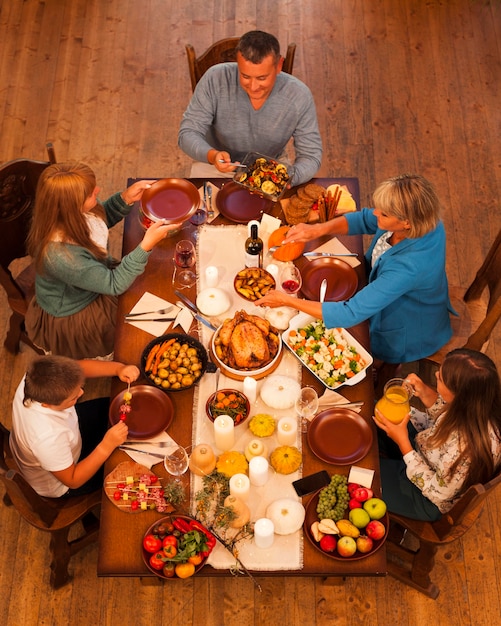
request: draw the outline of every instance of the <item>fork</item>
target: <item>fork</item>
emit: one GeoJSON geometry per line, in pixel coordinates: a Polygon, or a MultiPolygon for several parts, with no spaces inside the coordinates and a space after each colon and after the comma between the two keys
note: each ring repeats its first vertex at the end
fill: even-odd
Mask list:
{"type": "Polygon", "coordinates": [[[130,313],[125,316],[126,318],[140,316],[150,314],[157,314],[162,315],[166,314],[172,310],[173,306],[172,305],[165,308],[153,311],[147,311],[132,313],[130,313]]]}

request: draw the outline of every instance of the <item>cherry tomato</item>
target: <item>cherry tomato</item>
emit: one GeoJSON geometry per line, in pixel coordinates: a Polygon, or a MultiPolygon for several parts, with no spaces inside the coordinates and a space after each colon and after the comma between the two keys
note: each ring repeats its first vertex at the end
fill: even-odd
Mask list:
{"type": "Polygon", "coordinates": [[[150,565],[153,569],[160,570],[164,569],[163,568],[165,563],[163,559],[164,556],[162,552],[157,552],[151,556],[149,561],[150,565]]]}
{"type": "Polygon", "coordinates": [[[176,575],[180,578],[187,578],[191,576],[195,573],[195,565],[188,563],[178,563],[175,568],[176,575]]]}
{"type": "Polygon", "coordinates": [[[188,563],[190,563],[196,566],[198,565],[202,562],[203,558],[202,554],[200,553],[198,553],[188,558],[188,563]]]}
{"type": "Polygon", "coordinates": [[[166,534],[172,534],[174,527],[171,521],[165,521],[164,524],[166,532],[166,534]]]}
{"type": "Polygon", "coordinates": [[[170,559],[176,556],[177,552],[177,547],[172,544],[168,544],[163,546],[163,552],[165,556],[166,557],[170,559]]]}
{"type": "Polygon", "coordinates": [[[171,562],[166,562],[163,567],[163,575],[168,578],[174,577],[175,575],[175,563],[171,562]]]}
{"type": "Polygon", "coordinates": [[[117,491],[114,492],[113,496],[114,500],[116,500],[117,501],[121,499],[121,492],[117,490],[117,491]]]}
{"type": "Polygon", "coordinates": [[[153,554],[161,550],[162,546],[161,540],[156,536],[152,534],[149,534],[144,537],[143,542],[143,546],[146,551],[153,554]]]}
{"type": "Polygon", "coordinates": [[[164,547],[168,545],[172,545],[177,548],[178,542],[178,538],[173,535],[168,535],[163,538],[162,544],[164,547]]]}
{"type": "Polygon", "coordinates": [[[133,500],[132,502],[131,500],[131,510],[137,510],[139,507],[139,502],[137,500],[133,500]]]}

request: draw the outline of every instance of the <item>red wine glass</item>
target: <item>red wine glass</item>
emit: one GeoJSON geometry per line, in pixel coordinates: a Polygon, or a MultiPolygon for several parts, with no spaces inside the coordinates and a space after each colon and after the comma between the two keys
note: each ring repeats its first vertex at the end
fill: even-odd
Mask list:
{"type": "Polygon", "coordinates": [[[181,240],[176,244],[174,261],[178,270],[176,274],[176,280],[184,286],[190,286],[194,284],[196,279],[196,274],[190,269],[196,264],[196,256],[195,247],[192,241],[188,240],[181,240]]]}
{"type": "Polygon", "coordinates": [[[285,266],[281,272],[279,280],[281,288],[284,292],[290,295],[294,295],[298,293],[301,288],[302,284],[302,279],[300,271],[294,264],[290,263],[285,266]]]}

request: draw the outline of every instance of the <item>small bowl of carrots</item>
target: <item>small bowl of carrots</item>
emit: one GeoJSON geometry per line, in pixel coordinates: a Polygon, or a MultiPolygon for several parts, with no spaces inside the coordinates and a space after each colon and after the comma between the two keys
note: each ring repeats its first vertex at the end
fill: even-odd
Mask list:
{"type": "Polygon", "coordinates": [[[235,426],[242,424],[249,415],[250,411],[250,403],[247,397],[240,391],[233,389],[221,389],[211,395],[208,399],[206,405],[206,414],[212,422],[220,415],[228,415],[233,419],[235,426]]]}

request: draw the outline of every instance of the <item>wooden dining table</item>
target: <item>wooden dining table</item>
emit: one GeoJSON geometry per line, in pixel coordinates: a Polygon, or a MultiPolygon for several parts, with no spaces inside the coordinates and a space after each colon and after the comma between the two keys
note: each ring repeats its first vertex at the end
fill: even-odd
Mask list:
{"type": "MultiPolygon", "coordinates": [[[[122,511],[111,502],[103,491],[97,572],[99,576],[121,576],[140,577],[147,582],[159,579],[144,565],[141,548],[142,539],[147,529],[163,515],[153,510],[131,513],[122,511]]],[[[176,302],[172,281],[173,267],[173,251],[177,241],[192,237],[196,227],[186,223],[182,231],[164,240],[152,251],[145,271],[119,299],[115,346],[115,360],[139,365],[142,352],[153,336],[123,321],[124,317],[147,291],[171,302],[176,302]]],[[[304,541],[303,566],[300,570],[252,571],[254,576],[311,576],[334,577],[386,575],[386,557],[384,545],[372,554],[360,559],[335,559],[321,552],[305,536],[304,541]]],[[[374,401],[373,379],[369,368],[368,375],[353,387],[343,386],[338,391],[350,401],[363,401],[361,414],[373,432],[373,443],[368,453],[355,465],[375,470],[373,487],[376,494],[380,491],[379,462],[376,428],[372,420],[374,401]]],[[[174,407],[174,418],[167,431],[182,446],[192,446],[192,419],[185,419],[193,413],[193,388],[169,394],[174,407]]],[[[124,222],[123,255],[127,254],[137,246],[144,234],[137,202],[124,222]]],[[[303,443],[303,456],[302,475],[307,476],[324,469],[330,473],[348,474],[349,466],[338,466],[326,463],[313,454],[305,439],[303,443]]],[[[366,283],[362,236],[339,236],[338,238],[350,251],[358,253],[361,263],[356,269],[360,287],[366,283]]],[[[318,178],[313,181],[325,187],[335,183],[346,186],[360,208],[358,178],[318,178]]],[[[368,351],[370,346],[368,326],[366,322],[348,330],[368,351]]],[[[105,474],[109,473],[120,463],[130,459],[125,452],[117,449],[106,462],[105,474]]],[[[319,393],[323,393],[324,387],[310,372],[302,367],[302,383],[316,388],[319,393]]],[[[228,570],[216,569],[207,565],[198,572],[196,576],[218,576],[231,575],[228,570]]],[[[124,384],[117,379],[112,382],[112,397],[126,389],[124,384]]],[[[162,463],[154,466],[155,472],[161,477],[168,477],[162,463]]],[[[191,300],[196,300],[196,286],[183,291],[191,300]]],[[[276,203],[270,212],[278,217],[282,216],[280,203],[276,203]]],[[[218,215],[213,224],[230,224],[223,215],[218,215]]],[[[218,178],[210,181],[220,188],[227,180],[218,178]]],[[[313,249],[323,242],[317,240],[308,244],[307,249],[313,249]]],[[[195,186],[200,189],[205,180],[191,179],[195,186]]],[[[197,336],[196,322],[191,328],[190,334],[197,336]]],[[[306,507],[310,496],[303,497],[303,503],[306,507]]],[[[128,184],[132,184],[137,179],[129,179],[128,184]]]]}

